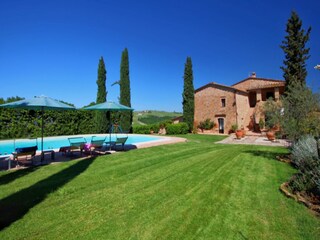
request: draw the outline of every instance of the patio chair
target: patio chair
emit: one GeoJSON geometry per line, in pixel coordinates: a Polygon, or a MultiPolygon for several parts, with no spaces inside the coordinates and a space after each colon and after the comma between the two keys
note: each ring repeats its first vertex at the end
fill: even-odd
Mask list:
{"type": "Polygon", "coordinates": [[[116,150],[116,146],[118,145],[122,145],[122,150],[124,150],[124,146],[128,138],[129,137],[117,137],[116,140],[113,145],[115,150],[116,150]]]}
{"type": "Polygon", "coordinates": [[[97,150],[101,151],[105,147],[104,145],[106,138],[107,137],[100,137],[92,136],[90,143],[88,143],[84,144],[83,149],[86,152],[90,152],[90,156],[91,155],[97,150]]]}
{"type": "Polygon", "coordinates": [[[30,159],[33,164],[33,160],[36,154],[36,152],[38,148],[37,146],[32,146],[30,147],[20,147],[15,149],[15,152],[12,153],[13,157],[13,160],[15,160],[17,164],[18,167],[19,165],[19,160],[21,160],[20,156],[21,157],[25,157],[25,160],[28,160],[28,156],[30,156],[30,159]]]}
{"type": "Polygon", "coordinates": [[[69,144],[70,142],[70,146],[68,150],[71,156],[73,154],[71,153],[77,150],[81,150],[80,151],[81,156],[84,149],[84,146],[87,142],[85,138],[83,137],[71,137],[73,138],[68,138],[69,144]]]}

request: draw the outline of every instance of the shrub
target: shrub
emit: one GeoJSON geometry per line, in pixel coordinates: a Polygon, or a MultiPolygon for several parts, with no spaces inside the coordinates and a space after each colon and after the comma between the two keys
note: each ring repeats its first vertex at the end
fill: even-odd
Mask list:
{"type": "Polygon", "coordinates": [[[281,97],[281,101],[275,102],[269,99],[265,102],[264,107],[265,116],[266,120],[265,125],[267,128],[271,128],[280,124],[281,130],[287,138],[291,140],[296,141],[302,136],[307,134],[311,134],[317,137],[320,133],[320,116],[319,118],[320,100],[319,95],[313,94],[311,90],[304,84],[293,82],[288,85],[288,90],[286,93],[286,95],[281,97]]]}
{"type": "Polygon", "coordinates": [[[259,126],[260,130],[264,128],[265,124],[264,120],[261,118],[260,118],[259,122],[259,126]]]}
{"type": "Polygon", "coordinates": [[[317,147],[317,143],[315,139],[311,135],[307,135],[302,137],[292,146],[292,157],[293,163],[299,167],[303,162],[304,161],[307,159],[317,158],[318,156],[317,147]]]}
{"type": "Polygon", "coordinates": [[[152,132],[157,133],[159,132],[160,124],[151,124],[147,125],[141,125],[133,126],[133,133],[140,134],[150,134],[150,131],[154,131],[152,132]]]}
{"type": "Polygon", "coordinates": [[[198,128],[200,128],[202,130],[211,130],[214,126],[215,125],[214,122],[212,122],[209,118],[204,121],[201,121],[198,126],[198,128]]]}
{"type": "Polygon", "coordinates": [[[231,127],[231,131],[233,132],[237,132],[235,131],[238,130],[238,125],[237,124],[233,124],[231,127]]]}
{"type": "MultiPolygon", "coordinates": [[[[281,113],[281,106],[280,102],[275,102],[273,99],[269,98],[264,104],[263,106],[265,115],[265,120],[264,125],[267,129],[271,129],[272,128],[280,123],[281,113]]],[[[260,126],[260,119],[259,121],[259,128],[260,126]]]]}
{"type": "Polygon", "coordinates": [[[160,128],[160,124],[151,124],[150,126],[150,130],[154,131],[154,133],[158,133],[160,128]]]}
{"type": "Polygon", "coordinates": [[[150,134],[151,126],[152,125],[140,125],[138,126],[133,126],[133,133],[140,134],[150,134]]]}
{"type": "Polygon", "coordinates": [[[320,161],[318,155],[317,143],[315,139],[310,135],[302,137],[293,145],[292,150],[292,159],[293,163],[298,169],[298,173],[290,180],[289,185],[290,189],[294,192],[299,191],[304,191],[318,195],[320,195],[320,161]]]}
{"type": "Polygon", "coordinates": [[[173,124],[167,125],[166,130],[167,134],[172,135],[183,134],[187,134],[189,132],[189,128],[188,124],[183,122],[184,123],[173,124]]]}

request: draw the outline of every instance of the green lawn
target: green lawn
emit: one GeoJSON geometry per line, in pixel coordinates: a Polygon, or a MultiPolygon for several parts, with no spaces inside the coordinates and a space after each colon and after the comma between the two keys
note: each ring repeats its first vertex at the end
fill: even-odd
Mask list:
{"type": "Polygon", "coordinates": [[[273,160],[277,154],[285,153],[286,149],[255,146],[213,144],[219,137],[198,135],[188,135],[189,142],[137,150],[100,157],[90,160],[75,161],[26,170],[0,173],[0,228],[0,239],[320,239],[320,219],[314,216],[307,208],[284,196],[279,190],[279,186],[294,173],[294,169],[284,163],[273,160]]]}

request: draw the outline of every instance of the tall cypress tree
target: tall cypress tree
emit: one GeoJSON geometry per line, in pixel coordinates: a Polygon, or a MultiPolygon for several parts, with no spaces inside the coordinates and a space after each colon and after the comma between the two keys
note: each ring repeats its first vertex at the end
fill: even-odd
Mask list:
{"type": "MultiPolygon", "coordinates": [[[[130,107],[131,107],[131,92],[130,87],[129,66],[129,60],[128,51],[126,47],[122,53],[120,68],[120,82],[119,80],[120,88],[120,104],[130,107]]],[[[121,126],[124,131],[132,132],[132,118],[133,120],[132,112],[125,112],[121,113],[121,126]]]]}
{"type": "MultiPolygon", "coordinates": [[[[105,102],[107,97],[106,84],[106,72],[105,65],[103,57],[101,57],[99,61],[98,70],[98,78],[96,82],[98,86],[96,104],[105,102]]],[[[108,128],[108,122],[107,113],[105,112],[97,111],[95,114],[95,120],[96,132],[99,133],[106,133],[108,128]]]]}
{"type": "Polygon", "coordinates": [[[194,92],[193,77],[192,62],[191,57],[187,57],[185,65],[184,76],[184,88],[182,96],[183,98],[183,117],[184,121],[188,124],[190,133],[193,129],[194,115],[194,92]]]}
{"type": "Polygon", "coordinates": [[[310,57],[309,52],[310,48],[306,48],[306,44],[309,39],[311,28],[310,26],[306,32],[302,27],[302,22],[297,13],[292,11],[291,16],[288,20],[286,28],[287,35],[282,43],[281,47],[285,54],[284,66],[281,67],[284,73],[283,76],[286,82],[286,89],[288,89],[288,85],[294,81],[298,81],[302,84],[305,84],[307,74],[305,61],[310,57]]]}

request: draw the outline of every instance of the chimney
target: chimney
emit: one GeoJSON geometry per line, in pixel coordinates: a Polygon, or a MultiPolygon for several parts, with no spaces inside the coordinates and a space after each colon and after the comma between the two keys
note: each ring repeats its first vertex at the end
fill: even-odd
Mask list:
{"type": "Polygon", "coordinates": [[[256,78],[256,73],[254,72],[251,73],[251,78],[256,78]]]}

